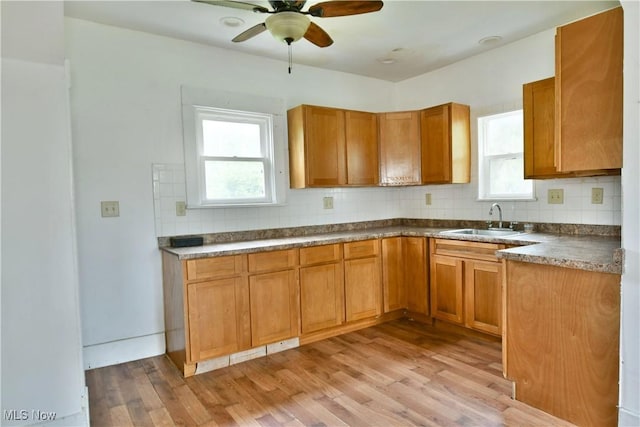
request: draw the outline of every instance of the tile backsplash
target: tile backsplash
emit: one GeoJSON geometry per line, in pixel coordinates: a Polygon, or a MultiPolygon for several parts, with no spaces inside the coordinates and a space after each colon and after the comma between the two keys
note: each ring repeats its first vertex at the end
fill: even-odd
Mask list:
{"type": "MultiPolygon", "coordinates": [[[[166,236],[208,233],[355,222],[394,218],[496,220],[496,215],[489,217],[489,210],[492,202],[477,200],[477,189],[475,183],[408,187],[377,187],[288,190],[285,204],[280,206],[248,208],[227,208],[187,209],[185,217],[176,215],[176,202],[185,202],[186,196],[184,164],[153,164],[152,177],[156,233],[158,237],[166,236]],[[323,197],[333,197],[333,209],[323,209],[323,197]],[[431,206],[425,203],[425,193],[431,193],[431,206]]],[[[621,225],[621,188],[619,176],[610,177],[578,178],[535,181],[537,200],[516,202],[507,201],[499,202],[502,208],[504,221],[614,225],[621,225]],[[564,189],[564,204],[547,204],[547,189],[564,189]],[[603,204],[591,204],[591,190],[595,187],[604,189],[603,204]]]]}

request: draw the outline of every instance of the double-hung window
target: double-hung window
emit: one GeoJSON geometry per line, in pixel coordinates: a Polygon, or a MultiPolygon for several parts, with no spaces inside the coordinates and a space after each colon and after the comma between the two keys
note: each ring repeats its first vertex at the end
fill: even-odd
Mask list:
{"type": "Polygon", "coordinates": [[[522,110],[508,112],[480,117],[478,119],[479,199],[484,200],[530,200],[534,198],[533,180],[524,180],[523,139],[523,114],[522,110]]]}
{"type": "Polygon", "coordinates": [[[286,124],[282,100],[252,95],[183,87],[182,92],[183,127],[184,135],[187,206],[192,208],[203,207],[260,206],[282,204],[285,185],[285,138],[286,124]]]}
{"type": "Polygon", "coordinates": [[[273,186],[271,176],[273,153],[272,132],[272,116],[268,114],[242,112],[202,107],[196,107],[197,142],[199,155],[198,165],[199,181],[203,184],[200,193],[202,204],[225,204],[229,203],[240,204],[267,203],[272,202],[273,186]]]}

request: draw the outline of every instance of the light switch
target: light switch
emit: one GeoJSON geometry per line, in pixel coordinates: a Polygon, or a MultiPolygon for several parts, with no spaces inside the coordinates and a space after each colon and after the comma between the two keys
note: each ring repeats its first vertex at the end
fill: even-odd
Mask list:
{"type": "Polygon", "coordinates": [[[101,204],[101,216],[104,217],[119,217],[119,202],[117,201],[102,201],[101,204]]]}
{"type": "Polygon", "coordinates": [[[425,204],[427,205],[431,205],[432,203],[432,194],[430,193],[425,193],[425,204]]]}

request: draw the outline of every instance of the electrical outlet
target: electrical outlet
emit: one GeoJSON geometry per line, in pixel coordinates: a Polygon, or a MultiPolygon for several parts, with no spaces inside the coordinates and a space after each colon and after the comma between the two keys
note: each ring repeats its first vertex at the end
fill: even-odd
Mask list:
{"type": "Polygon", "coordinates": [[[563,189],[549,189],[548,192],[548,204],[563,204],[564,200],[564,193],[563,189]]]}
{"type": "Polygon", "coordinates": [[[324,197],[323,200],[323,208],[326,209],[333,209],[333,197],[324,197]]]}
{"type": "Polygon", "coordinates": [[[591,203],[594,204],[602,204],[603,202],[603,197],[604,189],[602,188],[592,188],[591,203]]]}
{"type": "Polygon", "coordinates": [[[425,204],[427,205],[431,205],[432,203],[432,194],[430,193],[425,193],[425,204]]]}
{"type": "Polygon", "coordinates": [[[177,201],[176,204],[176,216],[186,216],[186,203],[183,201],[177,201]]]}
{"type": "Polygon", "coordinates": [[[119,202],[117,201],[102,201],[101,204],[101,216],[104,217],[119,217],[119,202]]]}

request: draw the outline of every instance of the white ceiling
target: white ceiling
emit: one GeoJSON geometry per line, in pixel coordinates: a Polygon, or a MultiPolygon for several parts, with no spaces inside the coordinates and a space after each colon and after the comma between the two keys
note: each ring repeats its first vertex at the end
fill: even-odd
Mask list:
{"type": "MultiPolygon", "coordinates": [[[[619,5],[619,1],[474,1],[386,0],[380,12],[343,17],[323,18],[310,18],[333,38],[334,44],[326,48],[320,48],[303,39],[293,44],[293,63],[346,72],[391,81],[400,81],[422,74],[481,52],[619,5]],[[488,36],[501,36],[501,41],[483,44],[478,41],[488,36]],[[379,61],[389,58],[396,61],[391,64],[384,64],[379,61]]],[[[230,40],[243,31],[262,22],[269,15],[238,9],[192,2],[188,0],[172,1],[65,1],[65,15],[72,17],[210,45],[255,55],[286,61],[288,54],[286,44],[275,40],[267,31],[241,43],[234,43],[230,40]],[[223,25],[220,19],[224,17],[240,17],[245,23],[234,28],[223,25]]],[[[267,1],[257,0],[248,2],[272,9],[267,1]]],[[[303,10],[318,2],[308,0],[303,10]]]]}

